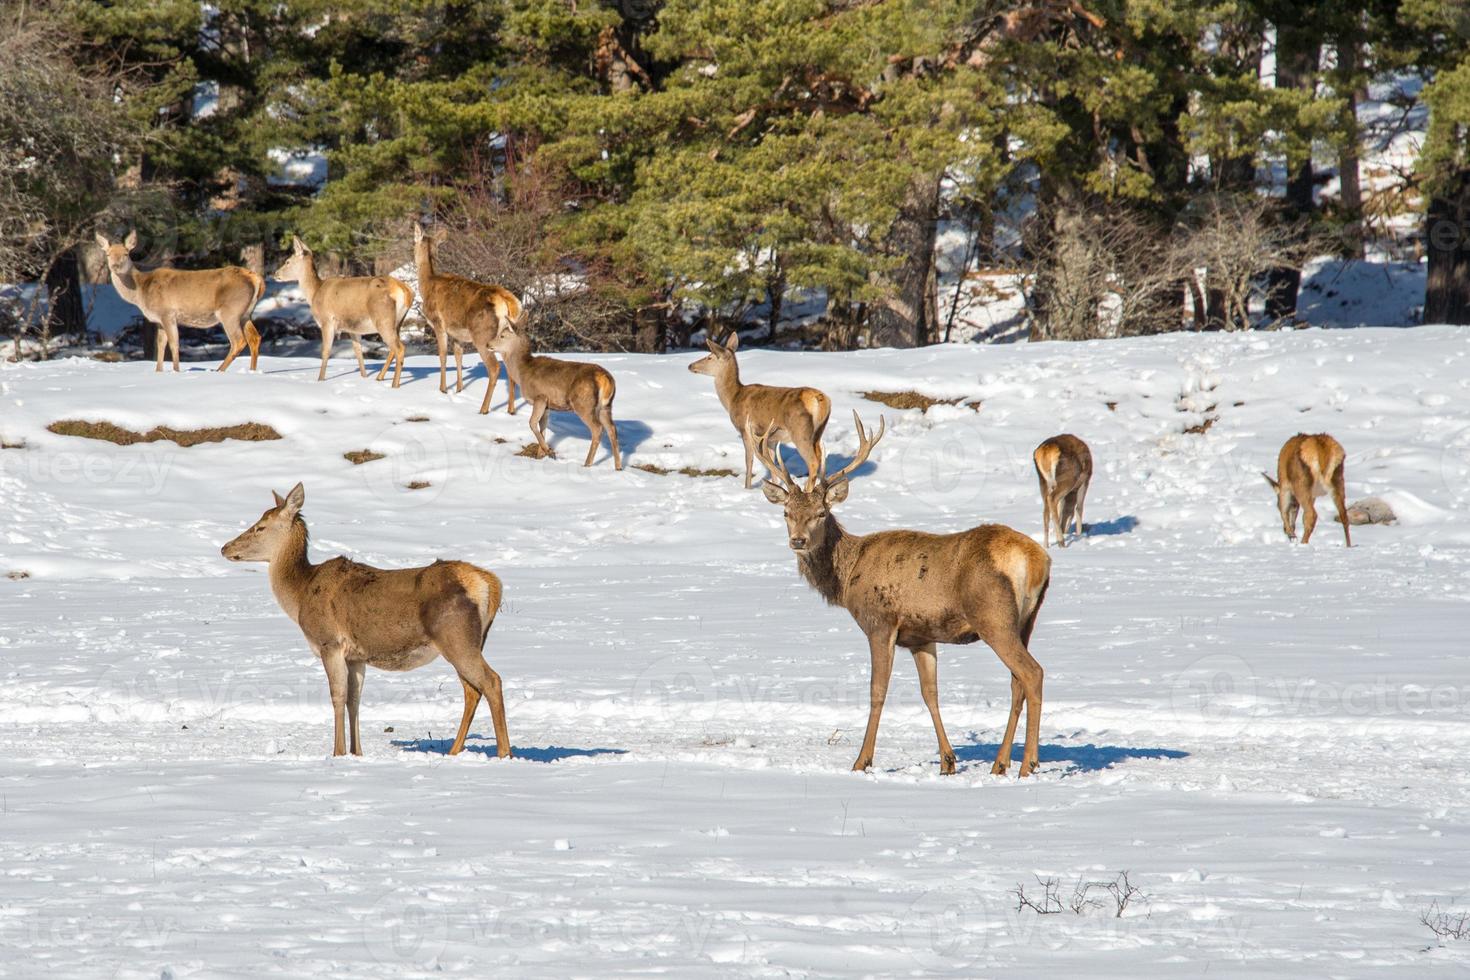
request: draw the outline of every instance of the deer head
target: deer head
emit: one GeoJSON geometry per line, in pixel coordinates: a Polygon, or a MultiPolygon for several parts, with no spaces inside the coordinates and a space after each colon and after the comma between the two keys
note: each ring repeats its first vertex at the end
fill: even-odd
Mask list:
{"type": "Polygon", "coordinates": [[[739,344],[738,333],[732,332],[723,346],[706,339],[710,354],[690,364],[688,369],[693,373],[714,376],[719,374],[734,363],[734,356],[739,344]]]}
{"type": "Polygon", "coordinates": [[[116,274],[125,276],[133,271],[133,264],[129,253],[137,246],[138,240],[136,230],[130,230],[122,242],[112,242],[101,232],[96,233],[95,240],[104,253],[110,271],[116,274]]]}
{"type": "Polygon", "coordinates": [[[290,539],[304,501],[304,485],[299,483],[283,498],[280,494],[273,492],[275,505],[265,511],[253,525],[222,547],[221,554],[231,561],[271,561],[290,539]]]}
{"type": "Polygon", "coordinates": [[[847,465],[833,473],[827,473],[820,477],[808,476],[804,486],[792,478],[780,456],[779,445],[771,443],[772,426],[757,438],[747,421],[747,431],[755,440],[758,456],[777,480],[766,479],[761,488],[769,501],[784,507],[789,547],[799,555],[821,550],[829,530],[833,507],[848,498],[848,476],[866,462],[871,452],[886,432],[886,422],[881,415],[878,431],[870,438],[855,410],[853,416],[859,439],[859,451],[847,465]]]}
{"type": "Polygon", "coordinates": [[[509,355],[518,349],[528,347],[529,341],[524,330],[528,317],[526,311],[522,311],[521,315],[514,320],[503,320],[496,333],[487,344],[491,350],[503,355],[509,355]]]}
{"type": "Polygon", "coordinates": [[[274,273],[272,278],[279,281],[297,281],[301,279],[308,268],[314,268],[314,257],[311,251],[299,237],[292,235],[293,252],[279,267],[274,273]]]}

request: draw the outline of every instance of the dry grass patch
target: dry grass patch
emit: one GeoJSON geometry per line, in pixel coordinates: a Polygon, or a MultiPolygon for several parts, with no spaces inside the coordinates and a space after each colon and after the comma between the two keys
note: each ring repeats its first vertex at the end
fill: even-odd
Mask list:
{"type": "Polygon", "coordinates": [[[18,581],[31,578],[31,574],[27,571],[21,570],[15,570],[7,573],[6,575],[7,579],[14,581],[18,581]]]}
{"type": "Polygon", "coordinates": [[[649,463],[631,464],[632,468],[657,475],[665,475],[678,474],[693,478],[720,478],[733,477],[739,475],[733,470],[720,468],[714,469],[703,469],[691,466],[685,466],[675,470],[662,467],[649,463]]]}
{"type": "Polygon", "coordinates": [[[877,402],[898,410],[918,409],[925,414],[934,405],[954,405],[962,403],[973,411],[978,412],[983,404],[980,400],[965,401],[962,397],[943,399],[925,395],[911,390],[896,392],[870,391],[860,392],[861,396],[868,400],[877,402]]]}
{"type": "Polygon", "coordinates": [[[23,439],[15,442],[0,440],[0,450],[21,450],[26,448],[26,444],[23,439]]]}
{"type": "Polygon", "coordinates": [[[143,434],[108,422],[94,422],[79,420],[61,420],[48,425],[47,430],[56,434],[101,440],[123,446],[160,441],[171,441],[182,447],[233,440],[254,442],[278,440],[283,437],[270,426],[254,422],[189,430],[176,429],[165,426],[157,426],[143,434]]]}
{"type": "Polygon", "coordinates": [[[419,423],[432,421],[428,416],[420,415],[406,417],[405,421],[419,423]]]}
{"type": "Polygon", "coordinates": [[[385,454],[380,453],[365,449],[363,450],[351,451],[344,454],[344,458],[356,465],[360,465],[368,462],[385,458],[385,454]]]}
{"type": "Polygon", "coordinates": [[[547,450],[543,451],[537,443],[531,443],[525,445],[513,455],[534,459],[555,458],[555,453],[551,450],[547,450]]]}
{"type": "Polygon", "coordinates": [[[406,488],[410,490],[416,490],[428,488],[432,485],[429,481],[415,480],[406,484],[406,488]]]}

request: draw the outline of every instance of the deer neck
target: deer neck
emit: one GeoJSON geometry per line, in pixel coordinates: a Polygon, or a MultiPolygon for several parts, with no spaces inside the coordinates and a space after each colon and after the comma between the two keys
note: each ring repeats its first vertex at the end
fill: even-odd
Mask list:
{"type": "Polygon", "coordinates": [[[518,385],[522,384],[522,379],[524,371],[531,363],[533,359],[528,341],[522,337],[517,339],[509,348],[500,352],[501,357],[505,363],[508,372],[518,385]]]}
{"type": "Polygon", "coordinates": [[[856,556],[856,537],[847,533],[836,519],[829,514],[822,547],[798,556],[799,571],[808,582],[830,605],[845,606],[845,590],[851,568],[856,556]]]}
{"type": "Polygon", "coordinates": [[[139,291],[145,275],[131,266],[124,272],[119,272],[109,267],[109,271],[112,283],[122,299],[134,305],[138,305],[139,291]]]}
{"type": "Polygon", "coordinates": [[[313,303],[315,295],[321,283],[321,279],[316,270],[314,258],[301,262],[301,273],[298,282],[309,304],[313,303]]]}
{"type": "Polygon", "coordinates": [[[714,376],[716,392],[721,403],[728,413],[732,411],[735,401],[743,387],[740,379],[738,364],[731,357],[729,367],[721,370],[714,376]]]}
{"type": "Polygon", "coordinates": [[[435,276],[434,264],[431,250],[426,247],[415,252],[415,267],[420,284],[435,276]]]}
{"type": "Polygon", "coordinates": [[[298,622],[303,595],[311,579],[313,568],[308,556],[308,546],[309,536],[305,522],[298,518],[294,523],[289,537],[269,563],[269,574],[272,590],[282,608],[292,620],[298,622]]]}

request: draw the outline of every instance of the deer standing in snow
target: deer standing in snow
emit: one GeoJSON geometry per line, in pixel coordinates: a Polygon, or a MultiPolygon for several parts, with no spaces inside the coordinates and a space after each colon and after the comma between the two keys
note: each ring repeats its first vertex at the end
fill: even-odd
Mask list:
{"type": "Polygon", "coordinates": [[[318,275],[313,253],[300,238],[292,235],[293,251],[272,277],[277,281],[298,281],[321,331],[322,339],[322,357],[318,381],[325,380],[329,356],[337,334],[344,333],[350,336],[362,378],[367,375],[360,339],[361,334],[378,333],[390,352],[375,380],[382,381],[391,365],[397,364],[392,387],[399,388],[405,349],[398,331],[413,302],[413,292],[405,283],[391,276],[336,277],[324,280],[318,275]]]}
{"type": "Polygon", "coordinates": [[[220,549],[230,561],[268,561],[270,585],[280,606],[299,627],[326,670],[334,714],[334,756],[346,755],[344,709],[350,724],[351,754],[362,755],[357,712],[367,665],[390,671],[415,670],[442,655],[455,669],[463,686],[464,712],[449,755],[462,752],[470,724],[482,697],[489,702],[500,758],[511,756],[500,677],[485,662],[482,650],[500,603],[501,583],[493,573],[462,561],[439,561],[424,567],[384,570],[338,557],[313,565],[308,556],[308,528],[300,515],[305,489],[299,482],[284,498],[273,493],[275,503],[254,524],[220,549]]]}
{"type": "Polygon", "coordinates": [[[772,439],[789,441],[806,465],[808,474],[821,474],[824,463],[821,439],[830,415],[831,401],[823,391],[808,387],[782,387],[742,383],[735,354],[739,344],[738,333],[732,332],[724,346],[706,340],[710,353],[689,365],[690,372],[712,376],[715,380],[716,393],[743,441],[745,457],[745,486],[748,490],[752,485],[754,446],[751,434],[769,431],[772,439]]]}
{"type": "Polygon", "coordinates": [[[1010,765],[1012,745],[1023,701],[1028,711],[1021,777],[1036,771],[1042,706],[1043,669],[1028,650],[1030,638],[1049,583],[1050,560],[1044,548],[1025,535],[1002,525],[983,525],[943,536],[914,530],[890,530],[860,536],[846,531],[831,511],[848,496],[848,476],[864,463],[884,433],[883,423],[871,439],[854,412],[860,447],[852,462],[835,473],[815,472],[800,486],[787,472],[777,447],[762,436],[755,439],[760,458],[775,478],[762,483],[767,500],[783,506],[790,546],[802,576],[830,604],[846,608],[869,639],[871,660],[870,710],[864,739],[853,769],[858,772],[872,766],[878,725],[886,696],[896,645],[910,649],[915,659],[922,695],[937,734],[941,773],[954,773],[957,759],[943,728],[937,698],[937,644],[967,644],[984,639],[1011,673],[1011,704],[1006,729],[991,771],[1003,775],[1010,765]]]}
{"type": "Polygon", "coordinates": [[[1049,548],[1051,541],[1051,528],[1055,525],[1058,546],[1067,547],[1066,525],[1074,521],[1076,534],[1082,537],[1084,504],[1093,471],[1093,462],[1089,447],[1078,436],[1063,434],[1045,440],[1033,453],[1033,461],[1038,476],[1043,504],[1043,544],[1049,548]]]}
{"type": "Polygon", "coordinates": [[[1262,474],[1276,493],[1283,529],[1289,539],[1296,540],[1296,521],[1299,510],[1303,515],[1302,545],[1308,543],[1317,523],[1314,499],[1330,492],[1343,528],[1346,546],[1351,547],[1350,526],[1345,500],[1344,450],[1340,443],[1328,433],[1315,434],[1299,434],[1290,438],[1283,446],[1278,457],[1278,475],[1274,481],[1266,472],[1262,474]]]}
{"type": "Polygon", "coordinates": [[[602,434],[606,432],[616,470],[623,469],[616,426],[611,413],[616,387],[612,375],[600,365],[568,361],[532,353],[521,321],[503,324],[490,346],[505,359],[508,376],[519,384],[523,397],[533,405],[529,424],[542,455],[554,456],[545,438],[548,410],[573,411],[589,429],[591,442],[584,466],[591,466],[600,445],[602,434]]]}
{"type": "Polygon", "coordinates": [[[112,283],[122,299],[138,307],[146,320],[156,325],[157,345],[156,371],[162,372],[165,352],[171,348],[173,371],[180,371],[179,327],[207,328],[219,323],[224,329],[231,348],[217,370],[226,371],[245,345],[250,345],[250,371],[257,367],[261,336],[250,318],[266,287],[264,278],[247,269],[233,266],[206,270],[182,270],[164,267],[147,273],[136,268],[129,254],[137,245],[137,231],[130,231],[122,242],[111,242],[98,231],[96,241],[105,254],[112,283]]]}
{"type": "MultiPolygon", "coordinates": [[[[440,363],[440,392],[447,393],[447,346],[453,341],[457,377],[455,392],[463,390],[463,345],[472,344],[480,355],[488,375],[488,387],[479,414],[488,414],[492,396],[499,379],[500,365],[490,345],[502,325],[520,319],[522,305],[511,292],[498,286],[484,284],[458,276],[437,274],[434,264],[434,242],[443,238],[432,239],[420,224],[415,223],[415,262],[423,311],[436,336],[440,363]]],[[[507,372],[508,399],[507,414],[515,414],[517,381],[507,372]]]]}

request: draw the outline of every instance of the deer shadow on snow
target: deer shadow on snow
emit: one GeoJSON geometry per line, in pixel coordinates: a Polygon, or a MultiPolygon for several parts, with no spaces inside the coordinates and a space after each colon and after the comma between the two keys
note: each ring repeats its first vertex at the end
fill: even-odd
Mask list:
{"type": "Polygon", "coordinates": [[[1084,524],[1083,532],[1085,537],[1122,535],[1130,533],[1138,527],[1140,522],[1135,516],[1125,515],[1105,521],[1084,524]]]}
{"type": "MultiPolygon", "coordinates": [[[[552,763],[571,758],[627,754],[627,750],[614,748],[582,748],[557,746],[535,747],[515,745],[513,749],[513,758],[542,763],[552,763]]],[[[412,738],[391,740],[391,744],[405,752],[446,755],[453,742],[452,738],[412,738]]],[[[496,759],[497,745],[493,738],[485,738],[472,734],[467,737],[464,751],[496,759]]]]}
{"type": "MultiPolygon", "coordinates": [[[[1155,760],[1171,760],[1189,757],[1188,752],[1177,749],[1111,746],[1099,746],[1089,743],[1078,746],[1044,744],[1038,745],[1038,758],[1041,763],[1070,763],[1063,775],[1078,772],[1093,772],[1112,768],[1117,764],[1136,759],[1155,760]]],[[[993,763],[999,748],[999,743],[974,743],[954,746],[958,763],[982,765],[987,768],[993,763]]],[[[1012,747],[1018,758],[1023,747],[1019,742],[1012,747]]]]}
{"type": "MultiPolygon", "coordinates": [[[[546,414],[547,422],[547,443],[556,451],[567,436],[580,441],[590,440],[591,434],[587,427],[575,413],[568,411],[548,410],[546,414]]],[[[644,422],[619,418],[614,419],[621,450],[625,457],[634,452],[652,435],[652,428],[644,422]]],[[[611,458],[607,438],[605,434],[601,441],[601,448],[594,462],[611,458]]],[[[517,413],[525,412],[529,418],[530,405],[526,403],[524,408],[518,406],[517,413]]]]}

